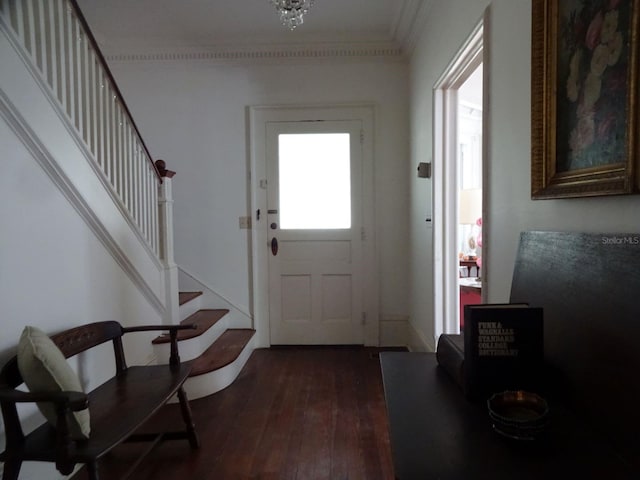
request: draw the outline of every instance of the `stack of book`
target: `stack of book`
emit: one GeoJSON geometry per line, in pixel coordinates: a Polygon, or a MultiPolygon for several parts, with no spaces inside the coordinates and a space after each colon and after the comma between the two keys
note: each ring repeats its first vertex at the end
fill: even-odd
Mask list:
{"type": "Polygon", "coordinates": [[[439,365],[458,383],[467,397],[475,399],[485,399],[494,393],[507,390],[525,390],[536,391],[541,387],[543,360],[543,308],[531,307],[525,304],[481,304],[479,305],[466,305],[464,311],[464,329],[462,334],[444,334],[439,337],[436,354],[439,365]]]}

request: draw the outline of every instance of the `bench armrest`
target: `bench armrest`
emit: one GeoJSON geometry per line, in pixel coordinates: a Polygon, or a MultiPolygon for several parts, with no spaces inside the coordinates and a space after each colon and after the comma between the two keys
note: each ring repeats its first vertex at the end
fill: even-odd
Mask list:
{"type": "Polygon", "coordinates": [[[49,392],[34,393],[22,391],[5,387],[0,388],[0,401],[14,403],[24,403],[47,402],[53,403],[57,407],[62,407],[67,408],[72,411],[78,411],[88,408],[88,397],[86,393],[71,391],[49,392]]]}
{"type": "Polygon", "coordinates": [[[177,367],[180,363],[180,358],[178,352],[177,334],[179,330],[197,329],[199,327],[195,324],[181,324],[179,325],[154,325],[131,327],[123,327],[122,330],[123,334],[131,332],[151,331],[164,330],[168,330],[170,337],[170,358],[169,365],[172,367],[177,367]]]}
{"type": "Polygon", "coordinates": [[[121,332],[125,333],[145,331],[156,331],[167,330],[170,332],[181,330],[197,329],[198,328],[196,324],[183,324],[179,325],[149,325],[130,327],[123,327],[121,332]]]}

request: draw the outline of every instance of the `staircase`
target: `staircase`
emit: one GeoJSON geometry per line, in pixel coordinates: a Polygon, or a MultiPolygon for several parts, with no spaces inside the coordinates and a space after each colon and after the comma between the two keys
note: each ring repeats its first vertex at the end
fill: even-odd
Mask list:
{"type": "MultiPolygon", "coordinates": [[[[184,362],[191,362],[192,371],[185,385],[185,390],[189,399],[192,400],[213,394],[227,387],[235,380],[250,356],[254,348],[253,342],[255,330],[251,328],[230,328],[231,322],[228,309],[213,309],[201,308],[202,291],[179,293],[179,311],[182,324],[195,324],[198,329],[180,331],[178,337],[180,358],[184,362]]],[[[155,355],[160,364],[168,360],[170,347],[168,335],[161,335],[152,341],[155,355]]]]}
{"type": "MultiPolygon", "coordinates": [[[[147,323],[194,323],[198,329],[181,333],[179,350],[182,360],[192,362],[192,373],[184,387],[191,400],[206,396],[225,388],[234,381],[251,354],[255,343],[252,317],[198,282],[182,284],[174,258],[172,177],[176,173],[167,169],[165,161],[152,159],[117,85],[75,0],[0,0],[0,117],[10,125],[16,137],[43,169],[136,287],[136,300],[156,314],[154,319],[147,318],[147,323]],[[210,309],[209,305],[223,305],[229,309],[210,309]],[[180,285],[191,292],[177,293],[180,285]]],[[[154,339],[151,345],[135,345],[141,359],[148,359],[145,349],[153,349],[153,357],[168,363],[170,346],[167,336],[154,339]]]]}

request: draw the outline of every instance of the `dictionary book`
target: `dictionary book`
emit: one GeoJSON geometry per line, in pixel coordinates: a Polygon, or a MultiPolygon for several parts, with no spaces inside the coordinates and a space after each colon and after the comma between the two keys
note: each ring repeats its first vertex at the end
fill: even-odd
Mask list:
{"type": "Polygon", "coordinates": [[[496,392],[521,389],[536,391],[540,386],[543,364],[543,309],[538,307],[530,307],[525,304],[483,304],[465,306],[464,313],[464,389],[468,396],[485,398],[496,392]]]}

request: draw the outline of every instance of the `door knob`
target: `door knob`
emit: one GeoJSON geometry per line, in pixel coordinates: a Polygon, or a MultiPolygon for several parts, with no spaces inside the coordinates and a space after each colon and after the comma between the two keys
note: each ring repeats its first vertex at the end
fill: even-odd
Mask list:
{"type": "Polygon", "coordinates": [[[277,255],[278,251],[278,242],[276,238],[274,236],[271,241],[271,251],[274,256],[277,255]]]}

